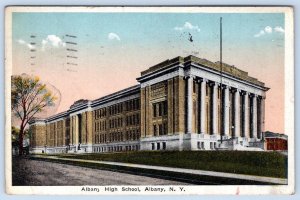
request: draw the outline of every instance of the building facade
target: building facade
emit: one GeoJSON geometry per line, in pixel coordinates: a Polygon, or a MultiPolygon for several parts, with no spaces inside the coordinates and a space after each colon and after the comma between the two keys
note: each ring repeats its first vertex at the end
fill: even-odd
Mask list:
{"type": "Polygon", "coordinates": [[[267,132],[264,133],[264,137],[265,147],[264,149],[268,151],[287,151],[288,149],[288,136],[283,134],[275,133],[267,131],[267,132]]]}
{"type": "Polygon", "coordinates": [[[265,100],[267,88],[264,83],[248,75],[248,73],[228,64],[210,61],[193,56],[177,57],[158,64],[142,72],[141,76],[137,78],[139,84],[95,100],[78,100],[66,111],[44,119],[35,119],[30,122],[31,142],[31,152],[59,153],[64,152],[75,152],[79,153],[90,152],[111,152],[145,150],[213,150],[217,149],[244,150],[258,150],[263,149],[262,135],[264,131],[265,117],[265,100]]]}

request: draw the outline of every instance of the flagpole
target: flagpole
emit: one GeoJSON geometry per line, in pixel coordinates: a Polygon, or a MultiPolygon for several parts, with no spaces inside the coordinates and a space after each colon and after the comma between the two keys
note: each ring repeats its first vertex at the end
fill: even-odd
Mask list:
{"type": "Polygon", "coordinates": [[[221,89],[220,93],[222,105],[223,108],[222,109],[223,113],[222,111],[222,120],[223,126],[221,126],[223,130],[221,130],[221,144],[223,141],[223,135],[225,131],[224,128],[224,106],[223,97],[222,78],[223,73],[222,56],[222,17],[220,17],[220,66],[221,74],[220,72],[221,80],[221,84],[220,82],[221,89]]]}

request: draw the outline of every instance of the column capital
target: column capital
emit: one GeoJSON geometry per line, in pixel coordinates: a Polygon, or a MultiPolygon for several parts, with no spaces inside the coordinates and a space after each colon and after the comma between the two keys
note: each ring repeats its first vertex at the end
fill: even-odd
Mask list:
{"type": "Polygon", "coordinates": [[[237,92],[238,89],[236,88],[231,87],[233,88],[229,89],[233,92],[237,92]]]}
{"type": "Polygon", "coordinates": [[[206,82],[206,84],[209,80],[206,78],[200,78],[198,79],[202,82],[206,82]]]}
{"type": "Polygon", "coordinates": [[[258,94],[257,98],[262,100],[266,99],[266,97],[259,95],[258,94]]]}
{"type": "Polygon", "coordinates": [[[252,98],[258,97],[258,95],[253,93],[251,93],[248,95],[252,98]]]}
{"type": "Polygon", "coordinates": [[[249,95],[249,92],[242,90],[241,89],[241,94],[245,96],[249,95]]]}
{"type": "Polygon", "coordinates": [[[195,78],[196,80],[196,76],[194,75],[188,75],[184,76],[184,78],[185,80],[190,79],[190,78],[194,80],[195,78]]]}
{"type": "Polygon", "coordinates": [[[224,89],[231,89],[231,87],[227,85],[223,84],[220,86],[224,89]]]}
{"type": "Polygon", "coordinates": [[[217,82],[213,81],[210,81],[208,82],[210,86],[213,86],[217,85],[217,82]]]}

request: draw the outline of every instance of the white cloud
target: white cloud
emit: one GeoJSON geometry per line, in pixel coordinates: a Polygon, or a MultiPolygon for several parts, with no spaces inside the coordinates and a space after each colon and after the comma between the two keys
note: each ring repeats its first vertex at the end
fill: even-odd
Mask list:
{"type": "Polygon", "coordinates": [[[195,31],[200,32],[200,28],[197,26],[192,25],[190,22],[185,22],[185,24],[181,27],[174,27],[174,30],[178,31],[189,30],[197,30],[195,31]]]}
{"type": "Polygon", "coordinates": [[[25,44],[26,42],[24,40],[20,39],[17,41],[19,44],[25,44]]]}
{"type": "Polygon", "coordinates": [[[115,33],[109,33],[108,35],[108,39],[111,40],[116,40],[120,41],[121,40],[119,36],[115,33]]]}
{"type": "Polygon", "coordinates": [[[283,28],[279,26],[274,27],[276,28],[269,27],[271,26],[266,26],[263,30],[259,30],[261,31],[253,36],[256,37],[260,37],[266,34],[272,34],[273,32],[274,29],[274,32],[283,33],[285,32],[283,28]]]}
{"type": "Polygon", "coordinates": [[[65,44],[58,36],[54,35],[48,35],[45,40],[44,38],[41,43],[42,43],[42,50],[44,51],[47,46],[50,45],[48,46],[53,47],[57,48],[66,46],[66,42],[65,44]]]}
{"type": "Polygon", "coordinates": [[[32,45],[28,43],[27,46],[29,49],[34,49],[36,48],[32,45]]]}
{"type": "Polygon", "coordinates": [[[266,26],[264,30],[265,32],[270,34],[271,32],[272,34],[272,27],[268,26],[266,26]]]}
{"type": "Polygon", "coordinates": [[[17,40],[18,43],[27,47],[30,49],[35,49],[35,45],[34,47],[32,44],[28,43],[25,41],[21,39],[17,40]]]}
{"type": "Polygon", "coordinates": [[[286,31],[280,26],[276,26],[274,29],[275,32],[283,33],[286,31]]]}
{"type": "Polygon", "coordinates": [[[260,32],[254,35],[254,37],[259,37],[265,34],[265,32],[266,31],[262,30],[260,32]]]}

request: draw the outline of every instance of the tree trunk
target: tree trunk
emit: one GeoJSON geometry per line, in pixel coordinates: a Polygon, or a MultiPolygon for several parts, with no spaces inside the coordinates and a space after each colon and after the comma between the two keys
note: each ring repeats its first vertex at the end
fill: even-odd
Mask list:
{"type": "Polygon", "coordinates": [[[23,154],[23,142],[24,128],[21,127],[19,134],[19,156],[22,156],[23,154]]]}

